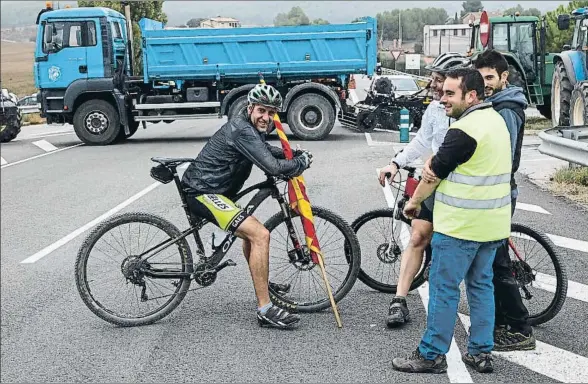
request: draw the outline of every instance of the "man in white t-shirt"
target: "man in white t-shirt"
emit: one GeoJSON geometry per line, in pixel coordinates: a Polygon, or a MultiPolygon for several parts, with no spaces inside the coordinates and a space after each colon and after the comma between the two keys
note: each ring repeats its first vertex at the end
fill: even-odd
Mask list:
{"type": "MultiPolygon", "coordinates": [[[[385,186],[386,173],[391,173],[393,179],[399,169],[408,165],[419,158],[424,158],[436,153],[443,142],[451,120],[446,114],[444,106],[439,101],[443,94],[443,87],[446,72],[457,67],[468,65],[470,60],[458,53],[450,52],[438,56],[431,65],[425,67],[432,72],[430,86],[433,92],[433,100],[427,108],[423,116],[421,126],[417,134],[406,147],[391,160],[390,164],[380,169],[379,180],[381,185],[385,186]]],[[[433,211],[434,193],[423,204],[419,215],[412,220],[412,232],[409,244],[402,256],[400,272],[395,296],[390,303],[387,320],[387,326],[391,328],[402,325],[410,319],[406,298],[413,280],[421,266],[425,249],[430,242],[433,232],[433,211]]]]}

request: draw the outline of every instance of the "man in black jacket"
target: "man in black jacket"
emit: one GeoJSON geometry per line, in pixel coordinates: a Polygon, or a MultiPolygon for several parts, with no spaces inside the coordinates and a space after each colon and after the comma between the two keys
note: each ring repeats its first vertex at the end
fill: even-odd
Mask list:
{"type": "MultiPolygon", "coordinates": [[[[249,177],[254,164],[269,175],[294,177],[299,175],[311,165],[312,157],[308,151],[295,151],[293,160],[286,160],[282,149],[269,145],[266,141],[267,131],[272,127],[274,115],[282,108],[282,97],[276,89],[268,85],[258,84],[248,94],[249,105],[243,115],[238,116],[224,124],[211,138],[194,161],[187,169],[182,179],[182,184],[189,191],[188,206],[195,215],[209,220],[223,230],[243,239],[243,248],[245,257],[248,262],[258,303],[257,317],[259,325],[284,329],[293,327],[300,321],[299,317],[273,305],[270,299],[268,290],[269,250],[270,234],[263,224],[236,205],[232,200],[241,189],[249,177]]],[[[290,289],[284,285],[283,290],[290,289]]]]}

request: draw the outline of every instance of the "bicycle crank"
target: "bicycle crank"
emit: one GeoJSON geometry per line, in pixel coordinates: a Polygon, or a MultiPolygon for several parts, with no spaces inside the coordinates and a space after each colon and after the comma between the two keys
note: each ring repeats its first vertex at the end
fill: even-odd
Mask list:
{"type": "Polygon", "coordinates": [[[229,266],[236,266],[236,264],[233,260],[229,259],[224,262],[214,267],[207,263],[202,263],[196,266],[194,273],[194,281],[203,287],[209,286],[215,282],[218,272],[223,269],[229,266]]]}

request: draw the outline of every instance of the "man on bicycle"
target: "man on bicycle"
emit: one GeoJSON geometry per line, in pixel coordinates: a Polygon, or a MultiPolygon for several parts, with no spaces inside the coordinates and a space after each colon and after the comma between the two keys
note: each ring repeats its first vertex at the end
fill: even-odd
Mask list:
{"type": "MultiPolygon", "coordinates": [[[[382,168],[379,177],[380,185],[385,186],[385,174],[389,172],[394,177],[398,170],[419,158],[437,152],[443,141],[451,121],[446,115],[444,107],[439,101],[443,94],[443,84],[445,80],[445,73],[453,68],[468,64],[469,60],[457,53],[444,53],[435,59],[433,63],[425,68],[432,71],[431,87],[434,99],[427,108],[423,116],[421,126],[417,134],[402,152],[398,153],[392,160],[389,165],[382,168]]],[[[424,203],[419,214],[412,222],[412,232],[409,244],[402,256],[396,294],[389,306],[387,321],[387,327],[399,326],[410,320],[406,299],[412,282],[421,267],[425,248],[429,244],[433,231],[433,219],[432,208],[434,195],[424,203]]]]}
{"type": "MultiPolygon", "coordinates": [[[[250,175],[254,164],[268,175],[294,177],[299,175],[311,165],[312,156],[309,152],[300,150],[294,151],[295,157],[291,160],[286,159],[282,149],[272,146],[266,142],[266,136],[273,128],[273,117],[282,108],[282,96],[273,86],[258,84],[248,93],[248,106],[244,113],[227,122],[212,136],[194,161],[186,170],[181,181],[188,192],[188,206],[195,215],[209,220],[223,230],[243,239],[243,250],[250,269],[258,305],[257,318],[260,326],[284,329],[291,328],[299,322],[299,317],[273,305],[270,299],[268,287],[269,253],[270,234],[263,224],[240,208],[232,199],[239,192],[250,175]]],[[[290,286],[274,284],[275,289],[288,292],[290,286]]]]}
{"type": "MultiPolygon", "coordinates": [[[[518,192],[515,176],[519,166],[524,133],[525,115],[524,110],[528,105],[522,88],[507,84],[508,72],[508,63],[502,54],[493,50],[488,50],[480,54],[474,63],[474,67],[484,76],[486,102],[491,102],[494,108],[504,119],[511,137],[512,170],[511,175],[511,214],[514,214],[518,192]]],[[[508,244],[504,244],[497,252],[493,266],[494,274],[494,292],[496,311],[494,343],[495,351],[530,350],[535,348],[536,342],[532,328],[528,322],[529,313],[522,300],[518,284],[511,271],[508,250],[508,244]]]]}

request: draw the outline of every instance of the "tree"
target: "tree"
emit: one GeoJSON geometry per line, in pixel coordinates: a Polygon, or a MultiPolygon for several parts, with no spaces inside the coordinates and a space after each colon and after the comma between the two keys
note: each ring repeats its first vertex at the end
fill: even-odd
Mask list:
{"type": "Polygon", "coordinates": [[[200,26],[201,21],[206,20],[203,18],[192,18],[185,24],[190,28],[199,28],[200,26]]]}
{"type": "Polygon", "coordinates": [[[546,37],[547,41],[546,48],[546,52],[560,52],[564,44],[571,44],[574,28],[572,24],[568,30],[560,31],[557,27],[557,17],[561,14],[571,14],[572,11],[578,8],[584,7],[588,7],[588,1],[584,0],[585,1],[572,1],[566,6],[560,5],[556,10],[548,12],[545,14],[547,25],[547,32],[546,37]]]}
{"type": "Polygon", "coordinates": [[[316,25],[326,25],[331,24],[328,21],[321,18],[319,18],[312,21],[311,24],[316,25]]]}
{"type": "Polygon", "coordinates": [[[287,13],[280,13],[275,17],[274,22],[274,26],[288,26],[305,25],[309,25],[310,21],[308,17],[304,12],[301,7],[295,6],[287,13]]]}
{"type": "MultiPolygon", "coordinates": [[[[157,1],[134,1],[130,2],[130,9],[133,32],[133,45],[134,57],[133,61],[134,73],[138,75],[142,74],[142,42],[140,29],[138,23],[140,19],[147,18],[159,21],[165,23],[167,22],[167,15],[162,11],[163,4],[163,0],[157,1]]],[[[124,14],[124,5],[119,1],[80,1],[77,2],[79,7],[107,7],[124,14]]]]}
{"type": "MultiPolygon", "coordinates": [[[[400,16],[402,27],[402,38],[404,41],[411,40],[422,40],[423,36],[423,27],[426,25],[444,25],[449,17],[445,9],[441,8],[429,8],[425,9],[419,8],[411,8],[413,9],[402,10],[400,16]]],[[[399,38],[399,14],[400,10],[396,9],[391,11],[385,11],[376,15],[378,30],[378,36],[382,36],[384,40],[391,40],[399,38]]]]}
{"type": "Polygon", "coordinates": [[[481,1],[479,0],[467,0],[461,4],[463,9],[461,12],[460,16],[462,17],[466,14],[470,12],[481,12],[484,8],[481,1]]]}
{"type": "Polygon", "coordinates": [[[540,17],[541,13],[538,9],[534,8],[525,9],[519,4],[516,5],[518,6],[506,9],[502,14],[506,16],[510,15],[514,15],[518,12],[521,16],[533,16],[540,17]]]}
{"type": "Polygon", "coordinates": [[[423,52],[423,44],[424,43],[418,42],[414,44],[414,50],[416,54],[422,54],[423,52]]]}

